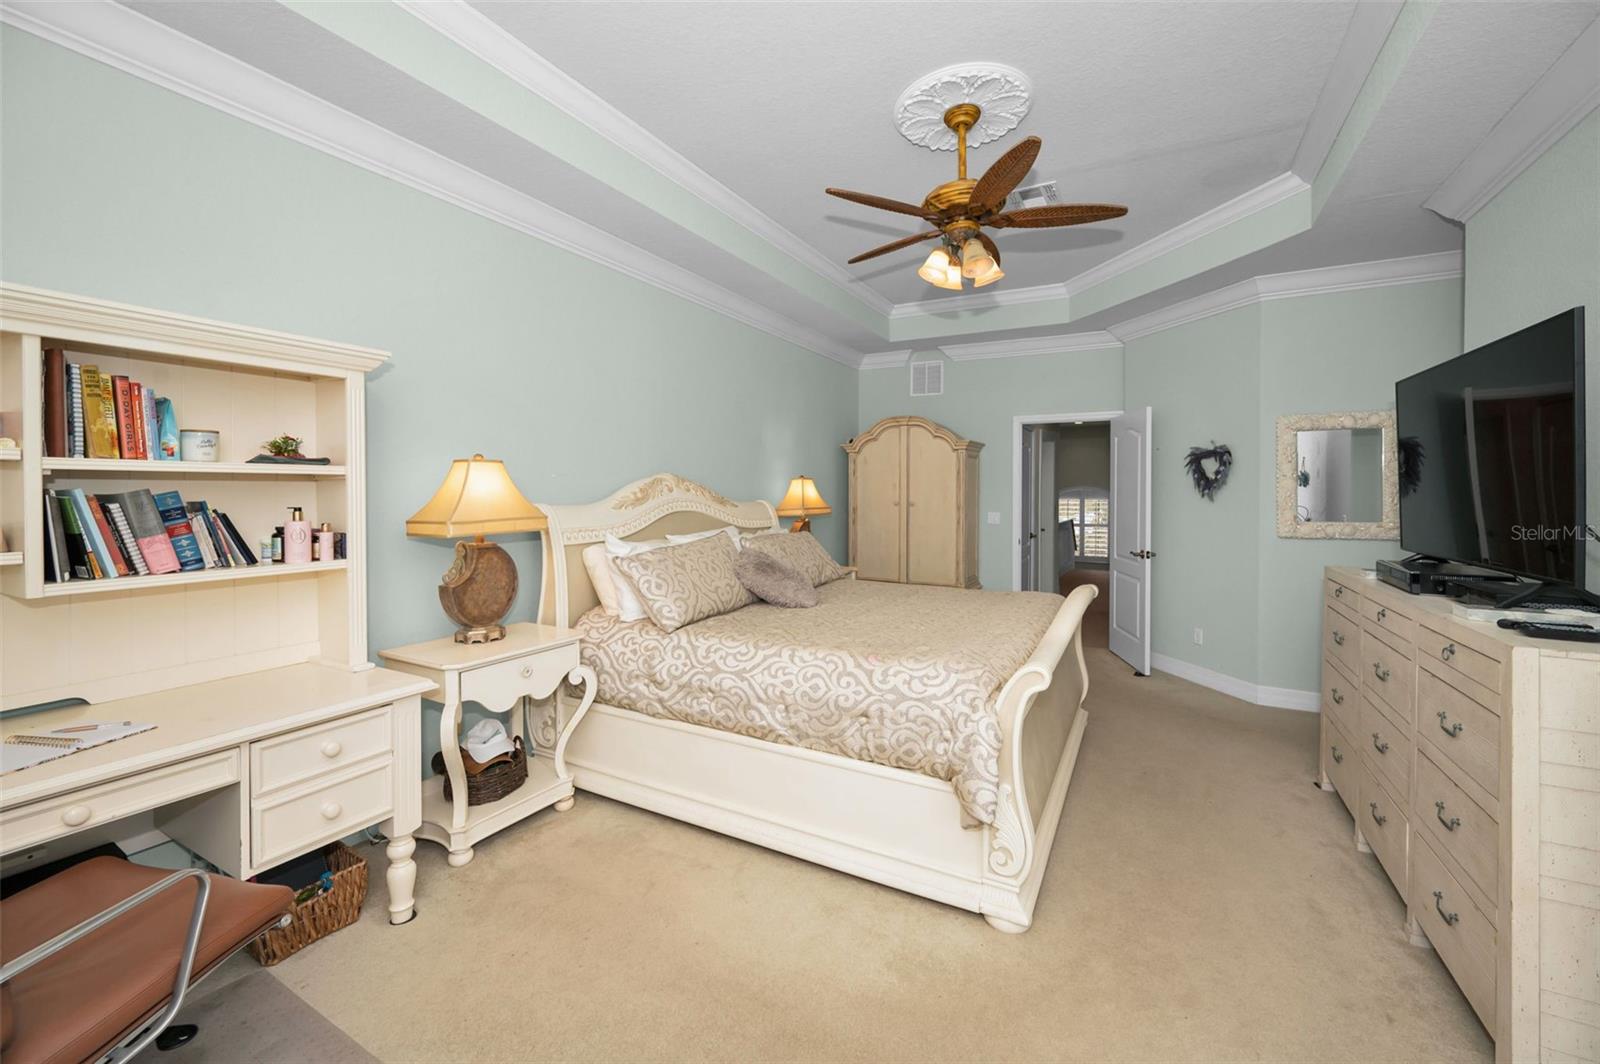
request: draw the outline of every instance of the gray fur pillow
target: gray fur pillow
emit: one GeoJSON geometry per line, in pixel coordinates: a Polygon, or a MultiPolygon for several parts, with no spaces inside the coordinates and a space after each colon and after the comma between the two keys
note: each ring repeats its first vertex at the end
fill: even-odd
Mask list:
{"type": "Polygon", "coordinates": [[[739,552],[734,562],[735,573],[745,589],[764,602],[787,608],[806,608],[816,606],[820,600],[819,594],[806,574],[768,554],[758,551],[744,550],[739,552]]]}

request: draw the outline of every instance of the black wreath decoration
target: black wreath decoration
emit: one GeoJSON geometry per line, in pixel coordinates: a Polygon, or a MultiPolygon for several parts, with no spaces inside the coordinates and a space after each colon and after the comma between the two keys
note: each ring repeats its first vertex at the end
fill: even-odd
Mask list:
{"type": "Polygon", "coordinates": [[[1225,485],[1233,460],[1231,449],[1225,445],[1218,445],[1213,440],[1210,449],[1191,447],[1184,461],[1184,466],[1189,473],[1196,489],[1202,498],[1213,501],[1217,492],[1225,485]],[[1215,462],[1215,473],[1208,473],[1204,465],[1208,462],[1215,462]]]}

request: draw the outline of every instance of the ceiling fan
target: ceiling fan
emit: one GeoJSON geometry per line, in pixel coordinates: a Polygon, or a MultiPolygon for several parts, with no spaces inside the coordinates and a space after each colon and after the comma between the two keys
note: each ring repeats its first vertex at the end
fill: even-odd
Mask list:
{"type": "Polygon", "coordinates": [[[967,133],[983,113],[976,103],[959,103],[944,112],[943,123],[957,135],[958,178],[935,187],[919,205],[839,188],[826,188],[827,194],[867,206],[921,218],[937,228],[896,240],[848,259],[853,264],[940,237],[943,245],[933,251],[918,271],[920,277],[939,288],[961,290],[963,276],[981,288],[1002,278],[999,249],[982,228],[1053,228],[1096,222],[1125,216],[1127,207],[1113,204],[1059,204],[1002,212],[1007,197],[1032,167],[1043,142],[1030,135],[998,158],[978,180],[967,178],[967,133]]]}

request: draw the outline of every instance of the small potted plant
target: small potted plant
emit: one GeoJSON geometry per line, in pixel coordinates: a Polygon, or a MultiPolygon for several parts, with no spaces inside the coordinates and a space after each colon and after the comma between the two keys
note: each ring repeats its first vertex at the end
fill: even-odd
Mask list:
{"type": "Polygon", "coordinates": [[[268,454],[275,457],[301,459],[307,457],[299,451],[304,440],[285,433],[264,443],[268,454]]]}

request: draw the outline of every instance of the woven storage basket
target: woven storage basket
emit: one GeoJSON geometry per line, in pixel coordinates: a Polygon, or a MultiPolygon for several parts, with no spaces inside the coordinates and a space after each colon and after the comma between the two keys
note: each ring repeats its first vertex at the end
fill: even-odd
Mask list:
{"type": "MultiPolygon", "coordinates": [[[[467,777],[468,794],[467,805],[472,806],[487,804],[507,796],[519,788],[528,778],[527,759],[522,738],[518,736],[513,739],[514,751],[510,760],[490,766],[477,775],[467,777]]],[[[434,772],[444,777],[443,792],[446,801],[453,801],[453,791],[441,753],[435,753],[431,762],[434,772]]]]}
{"type": "Polygon", "coordinates": [[[273,966],[314,942],[355,922],[358,918],[367,893],[368,867],[366,860],[343,843],[335,842],[324,850],[333,881],[330,890],[295,906],[291,923],[287,928],[269,930],[248,944],[249,951],[262,966],[273,966]]]}

